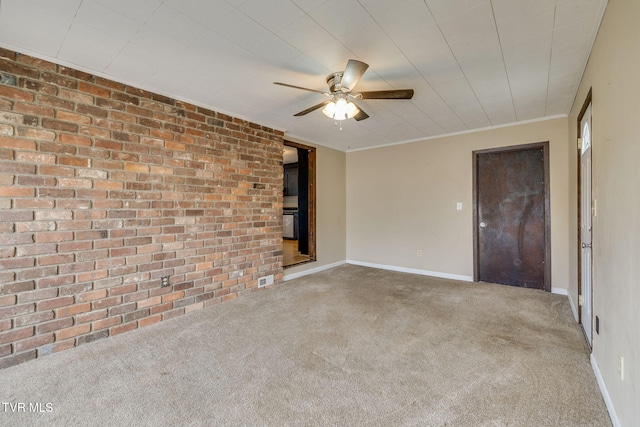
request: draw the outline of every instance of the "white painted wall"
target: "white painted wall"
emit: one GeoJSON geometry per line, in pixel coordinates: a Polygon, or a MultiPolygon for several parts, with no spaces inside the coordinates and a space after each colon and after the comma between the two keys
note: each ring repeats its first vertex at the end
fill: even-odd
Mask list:
{"type": "MultiPolygon", "coordinates": [[[[593,313],[600,318],[600,333],[594,335],[592,361],[601,376],[607,402],[616,414],[621,426],[640,426],[640,166],[640,25],[640,0],[610,0],[569,118],[570,139],[575,142],[577,135],[577,117],[589,90],[592,89],[593,101],[592,153],[593,157],[593,195],[597,207],[593,225],[593,313]],[[621,379],[618,372],[618,358],[624,356],[625,378],[621,379]]],[[[577,258],[577,248],[572,247],[572,258],[577,258]]]]}
{"type": "Polygon", "coordinates": [[[566,117],[552,120],[530,123],[406,144],[347,153],[347,258],[349,262],[373,264],[420,271],[435,275],[471,280],[473,273],[472,194],[472,151],[480,149],[549,141],[550,153],[550,172],[552,271],[552,287],[565,294],[570,287],[569,276],[570,267],[568,258],[572,226],[569,211],[577,196],[569,192],[571,176],[569,169],[568,123],[566,117]],[[458,201],[464,206],[460,212],[456,209],[458,201]],[[419,249],[423,256],[416,256],[419,249]]]}

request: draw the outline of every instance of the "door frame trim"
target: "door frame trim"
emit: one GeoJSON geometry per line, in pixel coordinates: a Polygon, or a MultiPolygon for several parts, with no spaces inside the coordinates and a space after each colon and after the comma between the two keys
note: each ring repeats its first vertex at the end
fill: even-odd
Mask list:
{"type": "MultiPolygon", "coordinates": [[[[582,326],[582,304],[579,303],[583,294],[581,247],[581,226],[582,222],[581,211],[581,180],[582,176],[581,169],[581,147],[576,142],[577,166],[577,232],[577,239],[576,243],[577,251],[577,285],[578,305],[577,309],[578,313],[578,323],[582,326]]],[[[577,142],[582,136],[581,122],[590,103],[592,107],[591,113],[593,118],[592,88],[590,88],[577,117],[577,142]]],[[[591,278],[591,294],[592,298],[590,300],[593,307],[593,272],[591,278]]],[[[587,342],[592,346],[593,328],[591,334],[591,340],[587,338],[587,342]]],[[[593,170],[593,148],[591,154],[591,167],[593,170]]],[[[593,249],[591,255],[591,262],[593,267],[593,249]]],[[[593,129],[593,120],[591,117],[591,129],[593,129]]],[[[593,322],[593,309],[592,311],[592,324],[593,322]]],[[[592,226],[593,224],[593,214],[592,216],[592,226]]]]}
{"type": "Polygon", "coordinates": [[[480,274],[479,255],[478,203],[477,172],[478,155],[492,153],[518,151],[542,148],[543,154],[544,182],[545,234],[545,256],[544,279],[544,290],[550,293],[552,288],[551,265],[551,228],[550,205],[550,181],[549,158],[549,141],[525,144],[477,150],[472,151],[472,173],[473,177],[472,198],[473,244],[473,281],[478,283],[480,274]]]}
{"type": "MultiPolygon", "coordinates": [[[[306,262],[317,261],[316,234],[316,154],[316,148],[311,146],[306,145],[285,139],[284,141],[284,145],[296,148],[308,150],[308,184],[309,204],[308,208],[309,222],[309,256],[310,260],[306,262]]],[[[294,264],[290,267],[301,265],[299,264],[294,264]]]]}

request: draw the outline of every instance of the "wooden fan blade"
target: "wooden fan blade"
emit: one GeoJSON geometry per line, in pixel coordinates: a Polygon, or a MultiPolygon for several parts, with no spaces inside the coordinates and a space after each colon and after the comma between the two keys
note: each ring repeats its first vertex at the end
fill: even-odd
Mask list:
{"type": "Polygon", "coordinates": [[[330,102],[330,100],[327,100],[323,102],[315,105],[304,110],[298,113],[294,114],[294,116],[302,116],[307,114],[320,108],[324,106],[330,102]]]}
{"type": "Polygon", "coordinates": [[[369,66],[369,65],[363,62],[352,59],[350,59],[347,64],[343,73],[341,81],[341,85],[344,90],[345,88],[347,92],[353,90],[359,80],[369,66]]]}
{"type": "Polygon", "coordinates": [[[302,87],[288,84],[279,82],[273,82],[273,84],[279,85],[292,88],[318,93],[326,95],[332,95],[329,93],[318,90],[302,87]]]}
{"type": "Polygon", "coordinates": [[[368,114],[363,111],[360,106],[356,105],[359,110],[358,114],[355,115],[354,118],[356,121],[360,121],[368,118],[369,117],[368,114]]]}
{"type": "Polygon", "coordinates": [[[367,91],[358,93],[352,95],[358,99],[412,99],[414,93],[414,89],[401,89],[399,90],[371,91],[367,91]]]}

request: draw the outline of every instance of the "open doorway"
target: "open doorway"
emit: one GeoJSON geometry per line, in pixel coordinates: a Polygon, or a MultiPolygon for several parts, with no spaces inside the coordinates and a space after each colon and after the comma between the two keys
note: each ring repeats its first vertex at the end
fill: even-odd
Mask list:
{"type": "Polygon", "coordinates": [[[315,167],[316,163],[315,148],[290,141],[285,141],[283,162],[284,174],[283,223],[283,267],[289,267],[316,260],[315,220],[316,216],[315,167]]]}

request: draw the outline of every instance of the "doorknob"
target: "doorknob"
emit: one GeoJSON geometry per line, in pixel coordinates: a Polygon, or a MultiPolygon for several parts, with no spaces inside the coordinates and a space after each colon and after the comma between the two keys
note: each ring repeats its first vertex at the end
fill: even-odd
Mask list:
{"type": "Polygon", "coordinates": [[[591,248],[592,246],[591,244],[587,243],[582,243],[581,246],[583,248],[591,248]]]}
{"type": "Polygon", "coordinates": [[[479,226],[482,228],[486,227],[487,224],[484,222],[480,222],[479,226]]]}

